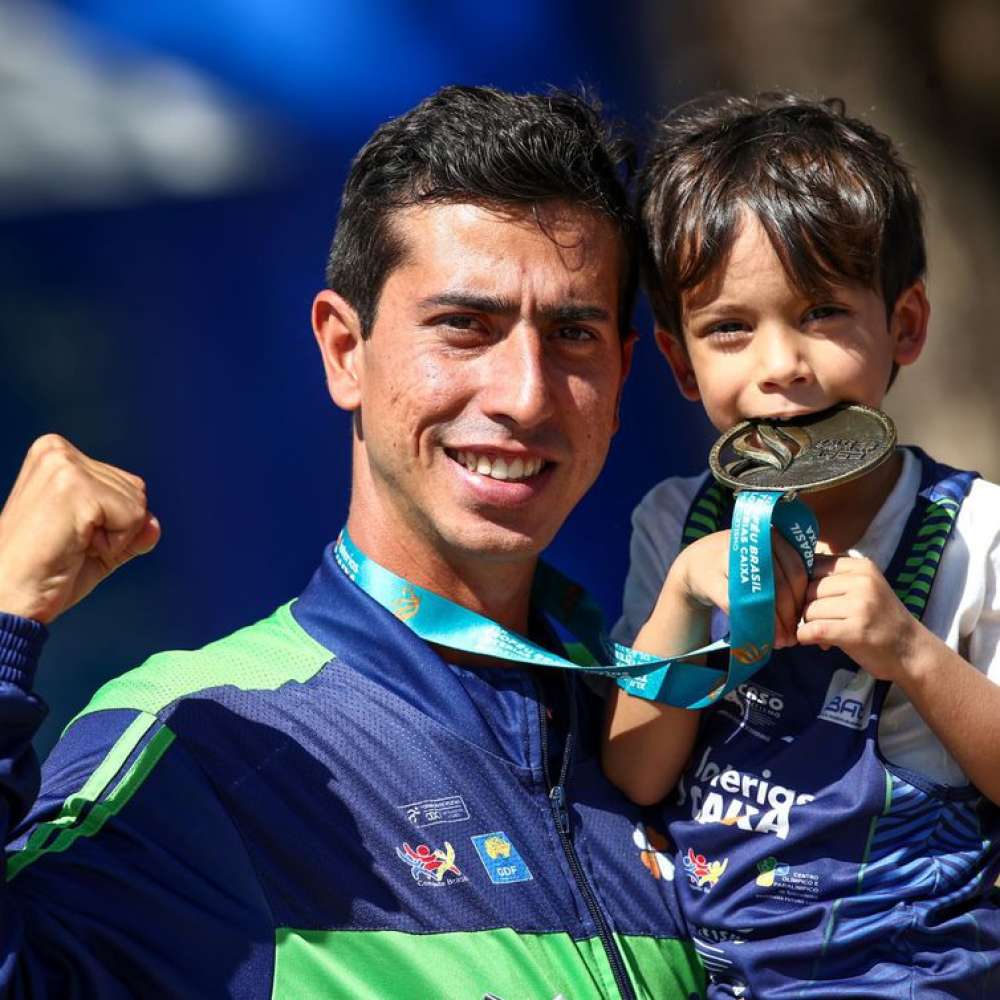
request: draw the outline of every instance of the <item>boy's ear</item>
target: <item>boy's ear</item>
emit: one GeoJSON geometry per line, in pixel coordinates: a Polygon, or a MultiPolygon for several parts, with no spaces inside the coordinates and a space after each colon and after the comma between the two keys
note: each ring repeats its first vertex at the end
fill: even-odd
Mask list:
{"type": "Polygon", "coordinates": [[[686,348],[681,339],[668,330],[657,327],[655,331],[655,337],[658,348],[666,359],[672,371],[679,390],[684,398],[690,401],[698,401],[701,397],[695,374],[686,348]]]}
{"type": "Polygon", "coordinates": [[[356,410],[361,405],[363,365],[361,325],[354,307],[332,290],[322,290],[315,296],[312,309],[312,327],[323,361],[329,393],[337,406],[348,411],[356,410]]]}
{"type": "Polygon", "coordinates": [[[930,311],[930,306],[923,281],[917,281],[901,293],[896,302],[889,320],[889,331],[893,341],[893,361],[900,366],[911,364],[917,360],[921,353],[926,341],[930,311]]]}

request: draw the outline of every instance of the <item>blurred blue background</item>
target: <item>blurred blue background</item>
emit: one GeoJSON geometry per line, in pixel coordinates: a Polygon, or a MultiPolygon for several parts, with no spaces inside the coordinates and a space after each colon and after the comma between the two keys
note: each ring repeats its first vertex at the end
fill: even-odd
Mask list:
{"type": "MultiPolygon", "coordinates": [[[[793,0],[608,5],[590,1],[407,4],[394,0],[203,0],[195,5],[146,0],[3,0],[0,9],[0,487],[5,494],[32,439],[57,430],[86,452],[144,475],[165,536],[154,554],[116,574],[54,627],[38,683],[52,713],[37,742],[43,751],[99,684],[159,649],[197,646],[265,613],[300,590],[346,514],[350,427],[326,394],[308,323],[350,158],[376,127],[446,83],[491,84],[514,90],[587,84],[640,136],[652,115],[707,89],[795,89],[819,96],[835,94],[893,136],[916,169],[927,198],[934,320],[925,360],[903,374],[887,402],[904,439],[917,439],[940,457],[1000,476],[996,436],[1000,407],[994,376],[1000,357],[990,318],[1000,307],[994,262],[1000,257],[1000,61],[1000,6],[991,0],[866,0],[846,5],[809,5],[793,0]]],[[[623,423],[605,473],[554,544],[548,558],[591,589],[613,620],[626,570],[630,509],[664,475],[699,470],[713,437],[698,407],[681,402],[652,342],[645,305],[636,314],[641,337],[623,408],[623,423]]]]}
{"type": "MultiPolygon", "coordinates": [[[[130,0],[81,0],[59,4],[17,3],[0,17],[5,56],[21,66],[21,94],[0,99],[12,120],[19,104],[37,101],[34,120],[24,112],[23,176],[7,184],[0,240],[3,392],[0,480],[9,485],[31,440],[55,429],[89,454],[142,474],[165,532],[159,548],[112,578],[54,627],[38,683],[52,714],[38,741],[43,750],[99,683],[158,649],[196,646],[260,616],[299,591],[345,517],[349,474],[349,422],[329,401],[308,321],[311,298],[319,286],[348,161],[374,128],[446,83],[487,83],[515,90],[590,83],[617,117],[640,124],[648,85],[631,45],[639,27],[625,18],[609,23],[604,5],[510,1],[500,5],[372,3],[204,1],[194,17],[186,5],[137,4],[130,0]],[[24,65],[34,46],[38,64],[24,65]]],[[[648,335],[641,345],[624,408],[622,434],[602,479],[550,552],[550,559],[591,588],[610,616],[617,614],[627,559],[629,513],[646,488],[680,463],[696,469],[706,451],[693,408],[682,409],[648,335]]]]}

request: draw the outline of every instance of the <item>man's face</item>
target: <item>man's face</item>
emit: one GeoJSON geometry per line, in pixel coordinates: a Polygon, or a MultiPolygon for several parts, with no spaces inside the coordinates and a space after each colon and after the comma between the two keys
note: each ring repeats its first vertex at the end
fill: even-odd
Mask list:
{"type": "Polygon", "coordinates": [[[407,249],[403,263],[389,274],[382,291],[371,336],[358,347],[359,420],[352,510],[364,510],[382,532],[396,532],[395,544],[420,553],[429,544],[445,559],[532,559],[550,540],[601,469],[617,420],[617,406],[631,344],[623,346],[617,325],[621,244],[610,222],[593,213],[564,206],[503,215],[471,204],[445,204],[404,209],[392,220],[407,249]]]}

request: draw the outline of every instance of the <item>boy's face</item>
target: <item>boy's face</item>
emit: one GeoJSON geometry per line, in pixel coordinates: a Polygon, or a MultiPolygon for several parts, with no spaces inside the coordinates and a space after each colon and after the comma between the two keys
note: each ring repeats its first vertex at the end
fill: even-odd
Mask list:
{"type": "Polygon", "coordinates": [[[836,286],[820,299],[805,298],[790,281],[761,224],[749,214],[720,273],[682,298],[683,342],[664,330],[657,331],[658,344],[670,363],[684,397],[702,402],[713,425],[721,432],[748,418],[787,418],[822,410],[839,402],[856,402],[879,407],[888,387],[893,364],[905,365],[917,360],[925,340],[929,308],[921,282],[903,292],[889,317],[880,293],[855,285],[836,286]]]}

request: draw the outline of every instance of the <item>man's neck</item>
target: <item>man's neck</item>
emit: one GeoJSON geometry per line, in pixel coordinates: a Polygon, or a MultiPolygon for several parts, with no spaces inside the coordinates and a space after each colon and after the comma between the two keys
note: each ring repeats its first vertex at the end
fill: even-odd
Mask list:
{"type": "Polygon", "coordinates": [[[867,475],[838,487],[809,494],[804,498],[813,510],[819,522],[820,550],[841,553],[855,546],[864,534],[896,484],[903,468],[903,454],[898,448],[889,460],[867,475]]]}
{"type": "Polygon", "coordinates": [[[497,560],[445,550],[430,539],[358,512],[353,507],[348,519],[348,529],[352,539],[365,555],[410,583],[433,592],[521,634],[526,634],[528,629],[531,589],[537,559],[497,560]]]}

